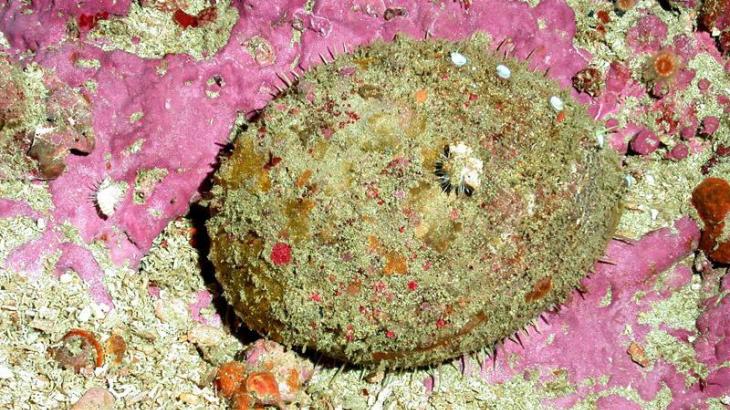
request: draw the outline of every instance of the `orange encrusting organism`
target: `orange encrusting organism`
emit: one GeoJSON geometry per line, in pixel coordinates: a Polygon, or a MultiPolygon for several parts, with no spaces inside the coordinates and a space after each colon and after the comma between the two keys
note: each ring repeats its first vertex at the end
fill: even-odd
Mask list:
{"type": "Polygon", "coordinates": [[[107,341],[105,342],[107,355],[108,354],[112,356],[112,360],[114,364],[121,364],[127,347],[124,338],[116,334],[112,334],[107,341]]]}
{"type": "Polygon", "coordinates": [[[281,399],[277,381],[274,375],[270,372],[253,372],[247,378],[245,384],[245,389],[258,403],[267,404],[275,404],[280,403],[281,399]]]}
{"type": "Polygon", "coordinates": [[[730,229],[726,225],[730,217],[730,183],[723,179],[714,177],[707,178],[695,188],[692,194],[692,203],[704,223],[704,227],[699,246],[711,260],[720,263],[730,263],[730,240],[727,240],[727,233],[724,229],[730,229]],[[720,242],[724,236],[724,242],[720,242]]]}
{"type": "Polygon", "coordinates": [[[428,98],[428,94],[427,90],[424,89],[420,89],[416,91],[415,95],[415,99],[417,103],[424,103],[428,98]]]}
{"type": "Polygon", "coordinates": [[[245,379],[245,366],[242,362],[232,361],[223,364],[218,368],[216,376],[215,383],[221,395],[227,398],[231,398],[242,385],[245,379]]]}
{"type": "Polygon", "coordinates": [[[82,329],[75,328],[67,332],[61,340],[66,341],[74,337],[77,337],[82,339],[89,344],[94,348],[96,353],[95,364],[97,368],[102,366],[104,361],[104,352],[103,348],[96,338],[93,333],[82,329]]]}

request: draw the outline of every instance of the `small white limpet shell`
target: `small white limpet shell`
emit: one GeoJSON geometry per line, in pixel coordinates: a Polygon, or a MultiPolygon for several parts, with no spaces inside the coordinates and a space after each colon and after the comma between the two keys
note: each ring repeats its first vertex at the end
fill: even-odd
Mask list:
{"type": "Polygon", "coordinates": [[[464,55],[458,52],[452,52],[451,51],[450,56],[452,63],[458,67],[465,66],[463,65],[467,64],[468,60],[464,55]]]}
{"type": "Polygon", "coordinates": [[[555,111],[558,112],[563,111],[564,107],[564,103],[563,101],[560,97],[556,96],[552,96],[549,100],[550,104],[555,111]]]}
{"type": "Polygon", "coordinates": [[[631,175],[625,175],[624,180],[625,178],[625,183],[628,188],[630,188],[637,182],[635,178],[631,175]]]}
{"type": "Polygon", "coordinates": [[[497,76],[503,79],[509,79],[511,76],[511,71],[506,65],[501,64],[497,65],[496,70],[497,76]]]}
{"type": "Polygon", "coordinates": [[[127,184],[124,182],[114,182],[107,176],[101,183],[98,188],[95,197],[96,204],[100,212],[106,217],[112,216],[123,197],[126,191],[127,184]]]}

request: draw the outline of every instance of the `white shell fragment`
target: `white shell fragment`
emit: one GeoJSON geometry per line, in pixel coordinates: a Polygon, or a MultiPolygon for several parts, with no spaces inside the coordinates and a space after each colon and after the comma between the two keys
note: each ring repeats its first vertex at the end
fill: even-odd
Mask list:
{"type": "Polygon", "coordinates": [[[550,104],[555,111],[558,112],[563,111],[564,107],[564,103],[563,101],[560,97],[556,96],[552,96],[549,100],[550,104]]]}
{"type": "Polygon", "coordinates": [[[9,379],[13,377],[13,371],[9,368],[5,366],[0,366],[0,379],[9,379]]]}
{"type": "Polygon", "coordinates": [[[497,76],[505,80],[510,78],[511,76],[511,71],[506,65],[501,64],[497,65],[496,70],[497,76]]]}
{"type": "Polygon", "coordinates": [[[96,204],[99,210],[105,217],[109,217],[113,215],[117,207],[124,196],[126,189],[126,183],[122,182],[114,182],[107,176],[101,183],[98,188],[95,197],[96,204]]]}
{"type": "Polygon", "coordinates": [[[599,148],[603,148],[605,144],[605,135],[601,132],[600,132],[596,134],[596,142],[599,148]]]}
{"type": "Polygon", "coordinates": [[[465,66],[463,65],[467,64],[468,60],[464,55],[458,52],[451,52],[450,55],[452,63],[458,67],[465,66]]]}

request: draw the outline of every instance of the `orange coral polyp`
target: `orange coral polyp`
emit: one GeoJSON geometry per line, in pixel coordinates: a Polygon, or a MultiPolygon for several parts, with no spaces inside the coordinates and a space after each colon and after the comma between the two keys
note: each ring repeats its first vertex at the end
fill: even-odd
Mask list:
{"type": "Polygon", "coordinates": [[[661,50],[652,58],[652,63],[654,74],[659,78],[671,78],[678,70],[679,62],[677,56],[672,52],[668,50],[661,50]]]}

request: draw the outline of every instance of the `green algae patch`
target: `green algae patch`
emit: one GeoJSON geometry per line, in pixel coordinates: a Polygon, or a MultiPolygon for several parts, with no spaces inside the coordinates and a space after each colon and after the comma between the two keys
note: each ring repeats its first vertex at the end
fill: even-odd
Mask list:
{"type": "Polygon", "coordinates": [[[3,264],[8,255],[16,248],[32,240],[38,239],[42,234],[43,223],[39,223],[31,218],[25,217],[16,217],[14,218],[8,218],[0,219],[0,232],[4,232],[0,239],[0,264],[3,264]]]}
{"type": "MultiPolygon", "coordinates": [[[[139,271],[113,265],[107,249],[98,242],[86,246],[105,273],[102,280],[114,303],[114,310],[93,300],[87,284],[77,273],[70,269],[59,275],[54,274],[60,254],[60,250],[42,260],[43,273],[32,278],[11,269],[0,269],[0,305],[2,309],[0,333],[7,335],[0,350],[0,367],[6,375],[0,382],[0,408],[14,408],[21,402],[40,408],[70,408],[91,387],[108,386],[107,380],[114,379],[111,391],[126,392],[116,398],[116,408],[158,408],[181,407],[216,409],[228,408],[223,399],[219,398],[210,383],[216,365],[233,359],[233,355],[242,348],[240,342],[221,327],[199,323],[191,316],[189,305],[197,300],[196,293],[205,288],[202,277],[190,273],[199,270],[196,250],[190,246],[194,226],[188,219],[173,220],[154,242],[152,250],[143,260],[139,271]],[[119,363],[112,359],[108,349],[104,366],[91,373],[79,373],[63,368],[48,351],[59,346],[58,340],[73,327],[91,331],[105,348],[112,336],[121,337],[127,345],[119,363]],[[148,296],[151,287],[159,289],[159,297],[148,296]],[[206,340],[193,337],[202,331],[207,334],[206,340]]],[[[32,240],[43,231],[34,230],[29,218],[9,218],[0,220],[0,232],[32,240]]],[[[209,305],[200,312],[202,318],[209,322],[215,319],[215,310],[209,305]]],[[[64,228],[64,234],[75,243],[81,240],[71,228],[64,228]]],[[[0,234],[0,254],[4,254],[10,242],[0,234]]]]}
{"type": "Polygon", "coordinates": [[[47,115],[42,103],[48,95],[48,91],[43,83],[43,72],[36,64],[29,64],[24,70],[9,61],[4,53],[0,53],[0,88],[3,100],[0,104],[0,182],[15,180],[21,180],[28,174],[36,169],[36,165],[26,152],[32,144],[33,138],[31,134],[44,126],[47,115]]]}
{"type": "Polygon", "coordinates": [[[0,180],[0,198],[27,202],[30,207],[37,212],[46,213],[52,210],[54,206],[50,192],[46,183],[34,184],[27,184],[21,180],[17,179],[15,180],[0,180]]]}
{"type": "Polygon", "coordinates": [[[603,251],[618,220],[624,181],[616,155],[595,145],[596,126],[556,83],[528,69],[525,63],[492,55],[483,36],[457,43],[439,41],[419,42],[400,38],[392,43],[377,43],[311,70],[264,111],[258,121],[238,135],[232,155],[225,159],[215,178],[208,231],[212,240],[210,256],[227,298],[249,327],[284,344],[314,349],[332,357],[357,364],[408,367],[432,364],[497,343],[517,331],[544,310],[562,302],[603,251]],[[508,77],[497,75],[498,64],[510,68],[508,77]]]}
{"type": "Polygon", "coordinates": [[[168,54],[187,54],[198,60],[209,58],[227,44],[231,30],[238,20],[238,12],[227,0],[215,2],[194,1],[184,9],[176,9],[164,4],[132,2],[127,17],[99,21],[94,29],[89,33],[88,38],[104,50],[123,50],[145,58],[161,58],[168,54]]]}
{"type": "Polygon", "coordinates": [[[646,354],[651,362],[661,359],[675,367],[677,371],[685,376],[685,386],[688,387],[695,384],[702,378],[706,378],[709,372],[705,364],[698,361],[695,356],[695,352],[690,344],[678,340],[674,337],[663,331],[659,330],[651,330],[646,337],[646,354]]]}
{"type": "Polygon", "coordinates": [[[692,189],[703,180],[703,176],[700,171],[702,164],[706,162],[709,153],[693,155],[682,161],[669,161],[655,157],[649,158],[629,157],[626,162],[626,172],[632,176],[632,185],[625,198],[625,210],[617,228],[617,234],[633,239],[638,239],[651,231],[672,225],[674,221],[691,212],[693,208],[690,201],[692,189]]]}
{"type": "Polygon", "coordinates": [[[135,204],[144,204],[152,194],[157,184],[163,180],[168,175],[168,171],[163,168],[152,168],[150,169],[143,169],[138,171],[135,180],[133,200],[135,204]]]}
{"type": "MultiPolygon", "coordinates": [[[[629,387],[611,387],[596,393],[592,393],[571,408],[578,410],[591,410],[599,408],[598,402],[602,397],[618,396],[630,400],[635,403],[641,408],[646,409],[667,409],[672,401],[672,392],[666,384],[662,382],[662,387],[653,399],[649,401],[644,401],[636,389],[629,387]]],[[[604,385],[608,383],[600,383],[604,385]]]]}
{"type": "Polygon", "coordinates": [[[691,331],[696,331],[696,320],[700,316],[699,301],[700,297],[699,292],[695,290],[689,284],[673,294],[667,299],[656,303],[653,307],[651,311],[641,313],[639,317],[639,323],[644,324],[649,324],[658,327],[659,324],[664,324],[675,329],[685,329],[691,331]]]}

